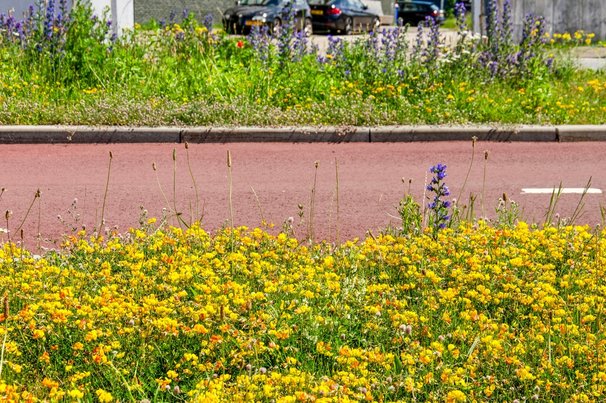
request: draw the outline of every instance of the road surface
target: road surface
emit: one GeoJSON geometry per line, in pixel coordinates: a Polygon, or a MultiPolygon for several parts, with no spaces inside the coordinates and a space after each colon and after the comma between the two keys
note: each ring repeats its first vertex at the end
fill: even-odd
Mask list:
{"type": "MultiPolygon", "coordinates": [[[[0,185],[4,190],[0,198],[0,228],[10,231],[0,233],[0,241],[22,239],[30,249],[39,245],[53,247],[61,237],[85,226],[89,231],[106,221],[102,228],[115,228],[121,232],[138,225],[143,209],[151,217],[169,216],[169,222],[175,226],[174,210],[178,211],[186,223],[202,216],[203,227],[211,232],[230,222],[229,188],[230,178],[226,159],[227,151],[231,154],[232,211],[235,225],[260,226],[264,220],[275,225],[274,232],[291,218],[296,235],[304,238],[311,229],[317,239],[340,240],[364,237],[369,229],[375,234],[390,225],[398,226],[396,206],[408,188],[417,201],[426,203],[425,183],[431,178],[428,169],[437,162],[447,164],[446,182],[460,205],[469,203],[470,195],[475,197],[475,216],[495,217],[495,206],[503,193],[520,204],[522,218],[531,222],[543,222],[550,202],[551,188],[561,186],[571,192],[590,183],[591,193],[585,196],[583,213],[576,223],[595,225],[601,223],[600,206],[605,206],[606,174],[606,143],[476,143],[472,162],[472,142],[438,142],[434,143],[340,144],[190,144],[188,150],[181,144],[17,145],[0,145],[0,185]],[[337,163],[338,167],[338,202],[337,197],[337,163]]],[[[561,217],[571,217],[581,198],[580,194],[566,193],[561,195],[555,211],[561,217]]]]}

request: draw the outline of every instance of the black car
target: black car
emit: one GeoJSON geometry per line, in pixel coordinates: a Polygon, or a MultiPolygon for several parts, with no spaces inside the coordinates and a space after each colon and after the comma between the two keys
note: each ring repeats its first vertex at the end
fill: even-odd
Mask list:
{"type": "Polygon", "coordinates": [[[359,0],[309,0],[309,4],[311,8],[312,22],[314,31],[328,31],[332,33],[340,32],[348,35],[356,31],[375,31],[380,25],[380,20],[378,15],[368,11],[368,7],[359,0]]]}
{"type": "Polygon", "coordinates": [[[396,4],[398,5],[397,18],[396,22],[398,26],[402,26],[408,24],[417,26],[421,22],[425,21],[427,17],[433,18],[436,23],[441,24],[444,22],[444,12],[437,6],[431,2],[421,1],[398,1],[396,4]]]}
{"type": "Polygon", "coordinates": [[[297,30],[305,32],[306,35],[311,35],[312,31],[312,24],[310,8],[305,0],[240,0],[236,2],[236,6],[226,10],[223,15],[223,25],[226,32],[232,34],[248,34],[253,26],[267,26],[271,33],[277,33],[282,27],[288,19],[290,13],[294,13],[295,25],[297,30]]]}

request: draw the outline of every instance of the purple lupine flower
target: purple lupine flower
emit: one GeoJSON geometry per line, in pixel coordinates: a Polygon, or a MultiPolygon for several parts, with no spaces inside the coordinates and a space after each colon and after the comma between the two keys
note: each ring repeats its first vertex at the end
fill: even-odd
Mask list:
{"type": "Polygon", "coordinates": [[[383,50],[383,56],[381,61],[386,64],[391,65],[395,59],[398,49],[398,44],[397,44],[399,33],[399,28],[396,28],[392,30],[383,30],[381,43],[383,50]]]}
{"type": "Polygon", "coordinates": [[[331,55],[332,59],[336,61],[343,61],[344,55],[344,41],[340,38],[329,35],[328,38],[328,45],[326,53],[327,55],[331,55]]]}
{"type": "Polygon", "coordinates": [[[375,60],[378,58],[379,42],[378,33],[371,31],[367,36],[366,42],[365,43],[366,51],[369,56],[370,57],[375,60]]]}
{"type": "Polygon", "coordinates": [[[487,11],[486,20],[488,43],[492,44],[497,41],[498,38],[496,37],[498,20],[498,10],[496,0],[489,0],[487,4],[488,9],[487,11]]]}
{"type": "Polygon", "coordinates": [[[496,61],[491,61],[488,65],[491,76],[495,77],[498,73],[499,69],[499,63],[496,61]]]}
{"type": "Polygon", "coordinates": [[[25,34],[23,25],[25,25],[21,22],[17,22],[15,26],[15,32],[17,33],[18,37],[21,42],[21,44],[24,44],[26,40],[26,36],[25,34]]]}
{"type": "Polygon", "coordinates": [[[511,0],[505,0],[503,4],[502,24],[501,35],[501,41],[504,47],[509,47],[512,42],[512,38],[513,24],[512,15],[511,0]]]}
{"type": "Polygon", "coordinates": [[[212,32],[213,24],[213,16],[211,13],[207,13],[209,14],[206,14],[203,20],[203,26],[208,30],[206,31],[210,34],[212,32]]]}
{"type": "Polygon", "coordinates": [[[54,10],[55,0],[48,0],[46,8],[46,13],[44,23],[44,35],[47,39],[51,38],[53,34],[54,18],[54,10]]]}
{"type": "Polygon", "coordinates": [[[290,59],[292,55],[291,43],[294,31],[294,27],[295,9],[289,5],[283,9],[282,16],[284,21],[279,33],[277,46],[278,50],[278,56],[280,63],[284,63],[285,61],[290,59]]]}
{"type": "Polygon", "coordinates": [[[429,171],[433,176],[431,181],[427,188],[428,191],[433,192],[434,196],[431,202],[427,206],[429,210],[429,224],[433,231],[434,238],[437,237],[437,231],[446,227],[447,223],[450,218],[448,211],[451,205],[451,203],[443,198],[450,195],[448,187],[442,182],[446,176],[446,165],[439,163],[436,165],[431,167],[429,171]]]}
{"type": "Polygon", "coordinates": [[[467,31],[466,20],[466,13],[467,11],[465,7],[464,3],[460,2],[461,3],[456,3],[454,12],[455,14],[458,31],[460,35],[467,31]]]}
{"type": "Polygon", "coordinates": [[[420,57],[422,57],[422,53],[424,48],[423,33],[423,22],[420,22],[417,27],[417,31],[415,44],[414,44],[412,52],[412,60],[415,61],[419,60],[420,57]]]}
{"type": "Polygon", "coordinates": [[[59,0],[59,13],[60,11],[63,15],[67,15],[68,13],[68,11],[67,0],[59,0]]]}
{"type": "Polygon", "coordinates": [[[430,32],[427,43],[426,56],[426,62],[431,64],[436,62],[438,58],[440,49],[441,42],[440,37],[439,25],[432,17],[427,17],[426,22],[430,28],[430,32]]]}
{"type": "Polygon", "coordinates": [[[267,26],[260,27],[254,26],[251,30],[247,38],[259,60],[264,62],[268,60],[269,56],[270,48],[270,40],[267,26]]]}

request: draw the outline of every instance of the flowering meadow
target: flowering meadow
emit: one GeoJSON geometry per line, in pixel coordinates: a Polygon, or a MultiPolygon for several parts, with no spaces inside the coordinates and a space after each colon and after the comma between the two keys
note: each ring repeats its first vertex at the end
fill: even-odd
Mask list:
{"type": "MultiPolygon", "coordinates": [[[[368,35],[358,35],[352,42],[338,36],[327,36],[328,48],[321,49],[287,23],[279,35],[271,36],[263,29],[253,30],[249,36],[231,36],[216,28],[220,22],[186,12],[116,37],[106,16],[94,16],[87,1],[81,0],[70,11],[65,0],[38,1],[25,16],[0,14],[0,124],[184,125],[353,125],[482,123],[535,124],[598,124],[606,122],[606,72],[578,71],[560,50],[566,36],[547,36],[542,17],[527,16],[519,39],[514,33],[510,0],[504,1],[501,8],[492,0],[485,38],[469,33],[463,5],[456,8],[458,34],[454,43],[447,43],[441,29],[430,20],[416,27],[384,27],[368,35]]],[[[574,34],[576,45],[592,44],[592,33],[574,34]]]]}
{"type": "Polygon", "coordinates": [[[151,224],[121,235],[84,237],[82,233],[67,237],[60,250],[37,257],[9,242],[0,249],[0,290],[4,295],[4,309],[1,317],[0,396],[10,401],[177,401],[416,401],[603,401],[606,396],[606,334],[603,329],[606,286],[606,233],[583,227],[535,227],[521,222],[513,226],[495,226],[480,222],[440,230],[435,237],[430,230],[415,234],[393,232],[335,245],[303,243],[283,233],[271,235],[259,229],[227,228],[211,236],[197,225],[186,228],[155,229],[151,224]]]}

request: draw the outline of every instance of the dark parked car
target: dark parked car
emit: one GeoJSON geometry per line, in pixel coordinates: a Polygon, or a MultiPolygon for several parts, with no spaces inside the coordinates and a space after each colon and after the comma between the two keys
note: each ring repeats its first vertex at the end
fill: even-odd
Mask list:
{"type": "Polygon", "coordinates": [[[305,0],[240,0],[236,2],[236,6],[226,10],[223,15],[223,25],[226,32],[233,34],[248,34],[253,26],[267,26],[271,33],[277,33],[288,19],[291,12],[294,12],[295,24],[297,29],[304,32],[309,36],[312,32],[312,25],[310,8],[305,0]]]}
{"type": "Polygon", "coordinates": [[[428,17],[433,18],[438,24],[442,24],[444,21],[444,11],[434,4],[430,2],[420,1],[414,1],[410,2],[398,1],[398,14],[396,22],[398,26],[402,26],[408,24],[415,26],[424,21],[428,17]]]}
{"type": "Polygon", "coordinates": [[[340,32],[348,35],[356,31],[372,31],[377,29],[380,25],[380,20],[378,15],[368,11],[368,7],[359,0],[309,0],[309,4],[311,8],[312,22],[314,31],[328,31],[332,33],[340,32]]]}

